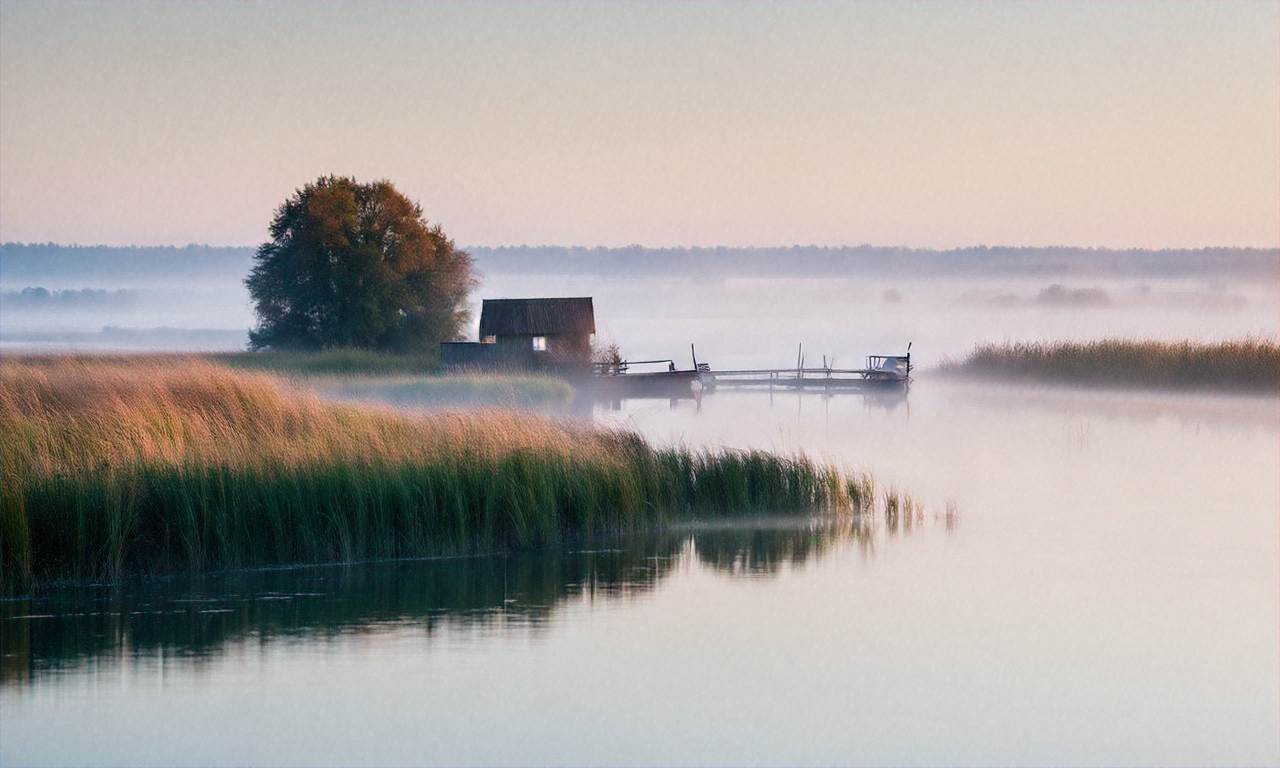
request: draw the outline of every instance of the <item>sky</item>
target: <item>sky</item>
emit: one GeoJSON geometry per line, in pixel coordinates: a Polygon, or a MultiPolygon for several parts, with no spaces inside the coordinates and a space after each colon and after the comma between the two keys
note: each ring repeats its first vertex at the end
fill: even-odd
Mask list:
{"type": "Polygon", "coordinates": [[[61,3],[0,2],[0,240],[122,244],[257,244],[279,202],[304,183],[326,173],[390,179],[458,242],[468,244],[699,245],[874,244],[940,248],[980,244],[1176,247],[1280,245],[1280,3],[411,3],[163,2],[61,3]]]}

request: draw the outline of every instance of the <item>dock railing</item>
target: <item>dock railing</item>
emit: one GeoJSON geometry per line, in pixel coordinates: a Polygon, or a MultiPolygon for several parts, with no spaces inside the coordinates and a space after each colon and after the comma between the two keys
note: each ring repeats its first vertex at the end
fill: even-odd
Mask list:
{"type": "Polygon", "coordinates": [[[700,378],[706,386],[774,387],[783,388],[807,387],[822,388],[850,388],[907,384],[910,376],[895,371],[874,367],[852,369],[825,367],[803,367],[784,369],[748,369],[708,371],[701,373],[700,378]]]}
{"type": "Polygon", "coordinates": [[[670,359],[661,359],[657,360],[639,360],[635,361],[627,360],[617,361],[597,362],[593,363],[593,372],[598,375],[606,376],[611,375],[622,375],[628,373],[630,366],[637,365],[666,364],[670,367],[674,365],[674,360],[670,359]]]}

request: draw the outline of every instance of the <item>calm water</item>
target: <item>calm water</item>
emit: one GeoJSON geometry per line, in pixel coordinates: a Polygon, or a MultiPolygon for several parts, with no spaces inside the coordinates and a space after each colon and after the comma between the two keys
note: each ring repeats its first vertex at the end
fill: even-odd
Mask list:
{"type": "Polygon", "coordinates": [[[661,442],[799,449],[871,471],[924,502],[924,517],[891,530],[882,518],[844,526],[764,520],[730,529],[685,529],[572,551],[474,559],[272,571],[59,592],[42,601],[0,603],[0,764],[941,764],[1276,764],[1280,759],[1280,413],[1276,399],[1125,395],[943,384],[923,376],[906,400],[721,391],[696,401],[629,401],[595,414],[599,421],[630,426],[661,442]]]}

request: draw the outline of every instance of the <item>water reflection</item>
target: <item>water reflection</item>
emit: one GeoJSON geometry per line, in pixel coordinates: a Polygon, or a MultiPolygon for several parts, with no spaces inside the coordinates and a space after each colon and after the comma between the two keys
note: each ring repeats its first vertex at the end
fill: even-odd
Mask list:
{"type": "Polygon", "coordinates": [[[495,385],[494,391],[470,396],[462,386],[453,397],[426,387],[418,379],[394,380],[390,383],[370,381],[356,378],[310,385],[317,394],[332,400],[390,407],[406,413],[428,413],[441,410],[490,407],[532,411],[555,417],[567,417],[588,420],[594,415],[616,414],[638,408],[660,407],[672,412],[696,414],[701,412],[704,401],[746,392],[768,393],[770,406],[801,406],[808,401],[812,407],[828,407],[832,401],[859,402],[867,409],[888,413],[909,405],[908,388],[830,389],[796,389],[781,385],[773,388],[729,386],[706,388],[697,385],[687,390],[646,393],[641,390],[620,394],[577,382],[569,397],[549,385],[547,391],[521,392],[518,388],[495,385]]]}
{"type": "Polygon", "coordinates": [[[690,551],[700,565],[731,576],[764,577],[773,576],[788,567],[800,566],[808,561],[822,558],[837,549],[854,546],[865,556],[874,553],[876,537],[885,533],[889,526],[881,526],[876,516],[868,514],[817,525],[798,527],[781,522],[778,527],[733,527],[697,532],[690,537],[690,551]]]}
{"type": "Polygon", "coordinates": [[[124,585],[56,589],[34,598],[0,602],[0,685],[15,686],[37,683],[46,676],[130,660],[162,658],[197,665],[218,659],[231,644],[248,640],[264,643],[302,639],[319,640],[413,626],[432,636],[444,628],[490,632],[544,629],[567,602],[624,602],[648,595],[674,573],[696,567],[733,577],[767,577],[849,547],[867,556],[873,553],[877,536],[913,530],[897,520],[864,515],[836,520],[762,520],[743,526],[696,526],[580,548],[515,555],[236,572],[206,576],[148,580],[124,585]]]}
{"type": "Polygon", "coordinates": [[[767,393],[769,407],[795,407],[802,410],[808,401],[811,407],[828,408],[833,401],[860,403],[866,410],[890,413],[902,407],[909,413],[909,388],[833,389],[797,389],[780,386],[775,388],[723,386],[708,389],[697,388],[679,396],[648,396],[633,394],[622,397],[612,397],[580,392],[569,409],[559,412],[580,416],[593,414],[607,416],[666,404],[667,411],[696,415],[702,412],[704,402],[722,398],[732,399],[745,393],[767,393]]]}

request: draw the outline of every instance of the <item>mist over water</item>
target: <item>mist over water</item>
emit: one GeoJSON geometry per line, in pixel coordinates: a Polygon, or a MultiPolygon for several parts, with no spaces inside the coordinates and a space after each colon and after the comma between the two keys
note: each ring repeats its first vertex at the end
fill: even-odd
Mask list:
{"type": "MultiPolygon", "coordinates": [[[[843,367],[859,367],[867,354],[900,352],[912,340],[916,364],[927,366],[986,341],[1085,340],[1106,337],[1213,340],[1247,336],[1280,339],[1280,252],[1225,249],[1221,252],[1088,251],[1061,255],[1051,249],[989,253],[905,252],[872,257],[855,248],[843,256],[746,251],[686,253],[639,249],[561,251],[482,249],[477,261],[481,281],[473,296],[472,339],[484,297],[594,296],[598,337],[615,340],[630,359],[674,358],[684,367],[691,363],[689,344],[715,368],[794,366],[798,344],[804,343],[806,365],[821,365],[823,354],[843,367]]],[[[223,350],[243,348],[255,317],[243,281],[251,262],[252,249],[83,249],[7,245],[0,247],[0,349],[163,350],[223,350]],[[121,292],[117,302],[92,301],[85,291],[121,292]],[[21,295],[37,288],[56,295],[42,302],[21,295]]]]}
{"type": "Polygon", "coordinates": [[[236,279],[219,278],[194,281],[129,277],[117,279],[101,277],[88,284],[84,278],[41,279],[33,284],[0,283],[0,349],[87,351],[129,350],[134,351],[223,351],[244,349],[248,341],[248,329],[254,324],[252,308],[245,287],[236,279]],[[97,290],[115,294],[117,301],[94,301],[84,295],[97,290]],[[42,301],[28,298],[35,288],[50,292],[50,298],[42,301]]]}
{"type": "MultiPolygon", "coordinates": [[[[635,430],[656,443],[801,452],[875,475],[882,491],[895,487],[923,503],[923,515],[891,526],[881,514],[845,529],[764,521],[721,530],[685,530],[513,557],[304,569],[69,590],[0,606],[5,763],[298,764],[1056,764],[1275,764],[1280,758],[1280,414],[1276,398],[950,383],[927,369],[984,341],[1134,338],[1210,340],[1280,334],[1280,286],[1244,275],[982,274],[959,276],[628,276],[487,273],[474,297],[594,296],[598,333],[633,359],[671,358],[689,368],[691,342],[714,368],[793,366],[800,342],[808,365],[860,366],[864,354],[901,352],[909,339],[919,371],[909,394],[877,395],[718,390],[692,399],[633,399],[601,404],[572,416],[635,430]]],[[[243,290],[232,282],[182,286],[102,281],[44,286],[136,290],[137,306],[38,310],[4,304],[1,340],[19,347],[17,328],[171,327],[232,329],[251,323],[243,290]]]]}
{"type": "MultiPolygon", "coordinates": [[[[1051,286],[1065,284],[1053,278],[958,278],[908,281],[882,278],[731,278],[723,280],[680,278],[634,278],[610,280],[581,276],[507,275],[486,275],[473,301],[476,319],[482,297],[594,296],[599,337],[616,341],[630,359],[674,358],[682,368],[691,365],[689,344],[695,344],[699,358],[720,369],[794,366],[798,344],[804,343],[806,365],[820,365],[823,355],[843,367],[861,367],[865,354],[900,354],[912,340],[914,361],[923,366],[963,355],[978,342],[1014,340],[1087,340],[1115,336],[1139,338],[1217,340],[1251,336],[1276,339],[1280,292],[1267,283],[1190,280],[1075,279],[1065,285],[1085,286],[1108,297],[1104,304],[1045,301],[1039,296],[1051,286]]],[[[239,283],[224,281],[198,286],[179,284],[140,286],[134,282],[94,284],[91,289],[124,292],[116,302],[78,301],[75,295],[43,302],[16,301],[22,289],[3,286],[8,293],[0,301],[0,343],[4,348],[171,351],[244,349],[253,317],[247,294],[239,283]]]]}
{"type": "Polygon", "coordinates": [[[803,343],[806,366],[819,366],[824,355],[838,367],[861,367],[868,354],[901,354],[911,340],[914,363],[924,366],[965,355],[976,343],[992,341],[1087,340],[1114,336],[1171,340],[1216,340],[1249,336],[1280,338],[1280,290],[1275,282],[1206,280],[1202,278],[1150,278],[978,276],[936,279],[901,277],[737,277],[722,279],[637,278],[605,280],[593,277],[486,274],[476,297],[564,296],[591,295],[595,301],[598,337],[615,340],[629,359],[675,358],[680,367],[691,366],[689,343],[695,344],[699,360],[719,369],[795,366],[798,345],[803,343]],[[1067,301],[1046,300],[1040,295],[1055,284],[1100,291],[1107,303],[1080,306],[1067,301]]]}

